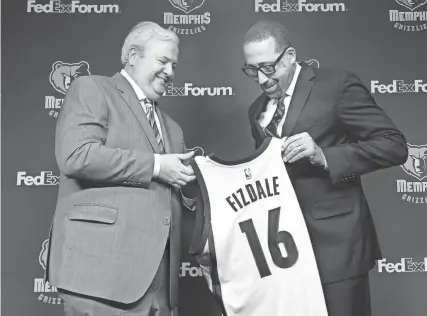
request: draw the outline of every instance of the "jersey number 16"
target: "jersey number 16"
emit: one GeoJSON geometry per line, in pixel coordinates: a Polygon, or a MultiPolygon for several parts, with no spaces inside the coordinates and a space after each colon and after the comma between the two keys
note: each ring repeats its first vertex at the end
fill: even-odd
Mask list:
{"type": "MultiPolygon", "coordinates": [[[[280,207],[268,211],[268,245],[270,253],[274,263],[277,267],[285,269],[293,266],[298,261],[298,251],[294,240],[291,234],[286,231],[278,231],[278,227],[280,215],[280,207]],[[278,244],[283,244],[287,252],[287,256],[283,257],[278,244]]],[[[240,229],[246,236],[256,264],[261,278],[271,275],[271,272],[266,259],[252,219],[250,219],[239,223],[240,229]]]]}

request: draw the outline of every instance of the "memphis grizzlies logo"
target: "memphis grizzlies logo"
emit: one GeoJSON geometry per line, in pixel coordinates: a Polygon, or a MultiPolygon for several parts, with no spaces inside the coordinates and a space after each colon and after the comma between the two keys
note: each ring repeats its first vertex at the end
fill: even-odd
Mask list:
{"type": "MultiPolygon", "coordinates": [[[[62,304],[62,299],[58,297],[56,287],[52,285],[42,277],[34,278],[34,293],[37,293],[38,301],[42,303],[56,305],[62,304]]],[[[41,251],[39,255],[39,263],[44,270],[46,270],[48,258],[49,240],[48,238],[43,242],[41,251]]]]}
{"type": "Polygon", "coordinates": [[[43,242],[42,247],[42,249],[39,255],[39,263],[42,267],[45,271],[46,270],[47,262],[47,256],[49,244],[49,239],[47,239],[43,242]]]}
{"type": "Polygon", "coordinates": [[[205,1],[206,0],[169,0],[172,5],[176,8],[188,14],[188,13],[201,7],[205,1]]]}
{"type": "Polygon", "coordinates": [[[49,81],[55,90],[65,95],[72,81],[76,78],[81,76],[90,75],[89,64],[85,61],[81,61],[78,63],[65,63],[60,61],[56,61],[52,66],[52,70],[49,77],[49,81]]]}
{"type": "Polygon", "coordinates": [[[418,8],[427,3],[427,0],[396,0],[397,3],[413,11],[418,8]]]}
{"type": "Polygon", "coordinates": [[[409,153],[408,158],[405,164],[401,166],[406,173],[416,178],[421,181],[427,177],[427,144],[418,146],[419,145],[413,145],[407,144],[409,153]]]}

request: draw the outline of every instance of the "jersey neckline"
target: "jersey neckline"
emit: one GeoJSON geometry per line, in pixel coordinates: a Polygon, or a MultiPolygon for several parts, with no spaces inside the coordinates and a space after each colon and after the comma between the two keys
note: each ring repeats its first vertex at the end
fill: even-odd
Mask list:
{"type": "Polygon", "coordinates": [[[271,142],[272,138],[270,137],[266,137],[263,142],[261,146],[257,149],[250,155],[244,158],[236,160],[231,161],[229,160],[224,160],[214,155],[208,156],[209,159],[218,164],[224,165],[227,166],[234,166],[246,163],[251,161],[259,157],[268,147],[271,142]]]}

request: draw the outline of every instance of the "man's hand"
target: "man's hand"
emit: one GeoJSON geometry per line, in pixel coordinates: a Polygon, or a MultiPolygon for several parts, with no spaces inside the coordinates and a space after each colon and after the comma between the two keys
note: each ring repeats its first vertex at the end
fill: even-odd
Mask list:
{"type": "Polygon", "coordinates": [[[297,134],[287,138],[282,145],[283,157],[284,162],[292,163],[301,159],[304,158],[309,160],[311,164],[326,167],[326,160],[322,150],[315,142],[308,133],[304,132],[303,133],[297,134]]]}
{"type": "Polygon", "coordinates": [[[183,161],[191,158],[194,154],[194,152],[190,152],[183,154],[168,154],[160,155],[159,158],[160,166],[159,179],[177,188],[184,186],[188,183],[195,180],[194,171],[190,165],[186,166],[183,163],[183,161]]]}

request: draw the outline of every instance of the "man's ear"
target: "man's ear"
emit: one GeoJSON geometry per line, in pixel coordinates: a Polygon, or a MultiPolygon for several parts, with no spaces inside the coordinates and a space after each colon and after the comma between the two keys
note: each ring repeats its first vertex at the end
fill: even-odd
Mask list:
{"type": "Polygon", "coordinates": [[[128,55],[128,60],[129,64],[133,66],[134,65],[135,65],[137,57],[139,57],[139,53],[137,49],[135,48],[131,48],[128,55]]]}
{"type": "Polygon", "coordinates": [[[290,63],[292,64],[296,62],[296,52],[295,48],[291,47],[287,50],[286,55],[290,63]]]}

